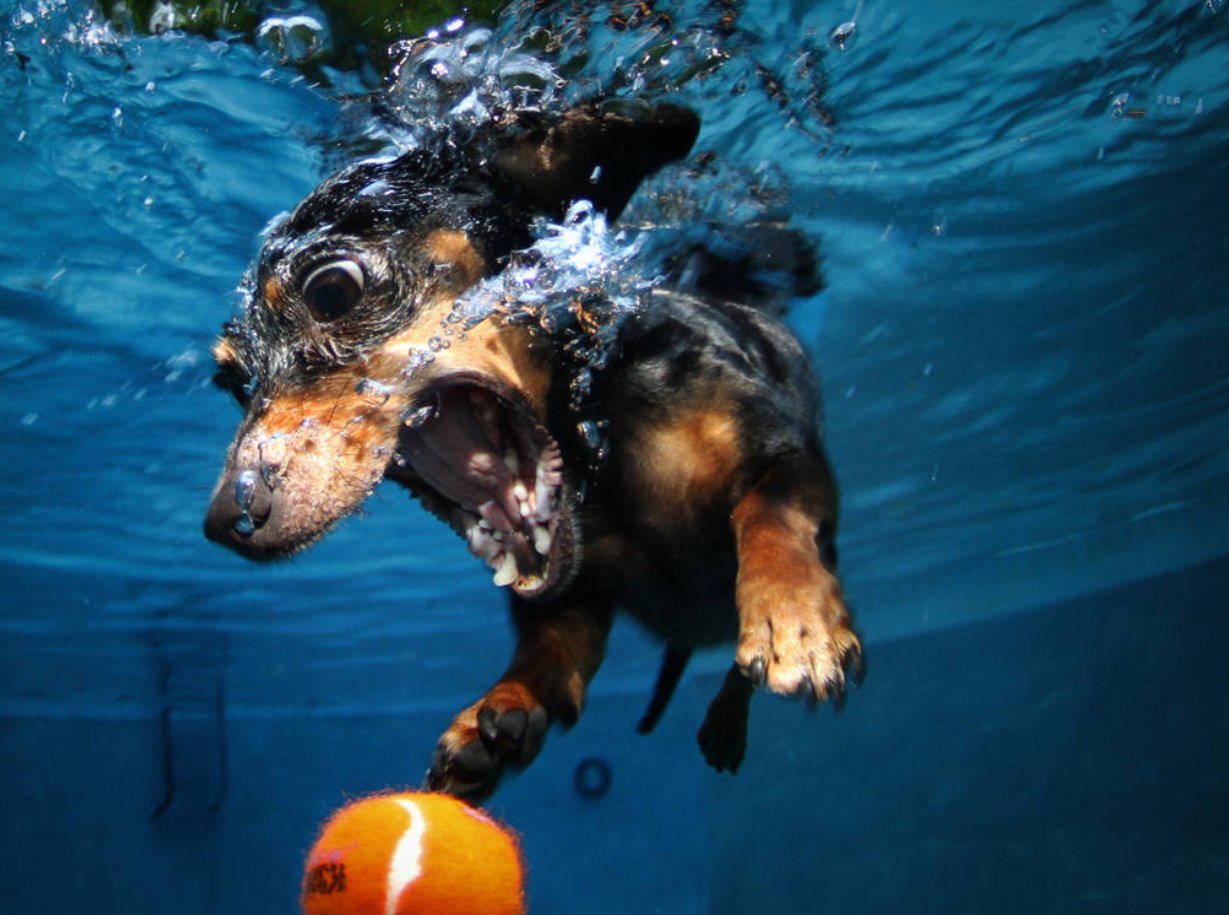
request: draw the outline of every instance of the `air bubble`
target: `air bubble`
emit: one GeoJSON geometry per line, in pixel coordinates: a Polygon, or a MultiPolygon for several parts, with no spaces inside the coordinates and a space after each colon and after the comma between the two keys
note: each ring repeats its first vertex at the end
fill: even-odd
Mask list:
{"type": "Polygon", "coordinates": [[[855,42],[857,26],[856,21],[850,20],[841,23],[834,27],[829,34],[829,44],[834,48],[840,51],[850,50],[855,42]]]}
{"type": "Polygon", "coordinates": [[[275,488],[277,474],[281,471],[285,463],[287,451],[287,445],[283,435],[279,434],[258,443],[258,450],[260,475],[266,485],[271,489],[275,488]]]}
{"type": "Polygon", "coordinates": [[[435,353],[428,348],[424,347],[414,347],[409,353],[403,373],[410,376],[424,369],[433,363],[436,357],[435,353]]]}
{"type": "Polygon", "coordinates": [[[605,432],[609,424],[607,420],[596,421],[591,419],[578,423],[578,431],[584,444],[592,451],[596,451],[602,446],[605,432]]]}
{"type": "Polygon", "coordinates": [[[590,455],[589,466],[595,469],[605,461],[609,453],[610,447],[608,432],[609,422],[604,420],[597,421],[591,420],[585,420],[577,424],[577,430],[581,439],[590,455]]]}
{"type": "Polygon", "coordinates": [[[419,428],[437,416],[437,408],[435,404],[428,404],[412,410],[407,414],[403,421],[405,426],[415,429],[419,428]]]}
{"type": "Polygon", "coordinates": [[[254,501],[256,487],[258,479],[257,471],[245,470],[240,473],[235,484],[235,499],[237,504],[245,513],[249,511],[254,501]]]}
{"type": "Polygon", "coordinates": [[[263,49],[272,52],[282,64],[303,64],[323,54],[329,49],[330,40],[327,28],[323,23],[309,15],[291,15],[282,17],[270,17],[262,22],[257,31],[257,42],[263,49]]]}
{"type": "Polygon", "coordinates": [[[357,384],[355,388],[355,392],[361,395],[375,399],[381,404],[386,403],[392,395],[394,389],[389,385],[385,384],[369,378],[363,378],[357,384]]]}
{"type": "Polygon", "coordinates": [[[257,526],[252,517],[250,511],[255,499],[256,488],[259,478],[257,472],[252,470],[246,470],[241,472],[236,480],[234,494],[235,501],[240,509],[240,514],[233,523],[234,530],[241,535],[249,535],[254,532],[257,526]]]}

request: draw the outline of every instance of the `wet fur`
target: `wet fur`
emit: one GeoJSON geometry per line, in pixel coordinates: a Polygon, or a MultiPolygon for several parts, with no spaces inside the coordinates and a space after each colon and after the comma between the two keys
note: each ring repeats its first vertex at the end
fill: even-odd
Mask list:
{"type": "Polygon", "coordinates": [[[659,288],[643,311],[624,321],[607,364],[594,375],[592,393],[577,407],[569,383],[578,367],[567,341],[509,314],[487,320],[412,376],[402,369],[444,325],[455,298],[528,243],[533,218],[558,215],[573,198],[589,197],[613,219],[647,173],[686,154],[699,128],[690,113],[666,106],[629,112],[587,106],[552,120],[534,114],[461,150],[451,146],[351,168],[323,184],[270,236],[253,273],[246,313],[227,327],[216,349],[220,380],[247,408],[205,521],[208,536],[254,559],[276,558],[309,545],[358,505],[386,476],[404,485],[447,520],[449,504],[396,456],[406,434],[403,419],[438,383],[460,376],[477,378],[554,437],[565,461],[563,493],[573,507],[560,541],[573,559],[568,575],[531,600],[512,592],[510,604],[518,642],[510,666],[487,693],[459,714],[440,740],[428,777],[429,786],[475,797],[492,792],[505,768],[525,765],[537,755],[550,724],[575,722],[601,661],[616,608],[629,612],[667,644],[661,676],[640,730],[656,724],[694,648],[733,640],[737,645],[731,669],[700,730],[700,747],[714,768],[734,771],[743,759],[752,687],[819,700],[842,697],[847,677],[861,672],[861,652],[835,576],[836,488],[820,443],[818,390],[798,341],[763,311],[700,288],[659,288]],[[361,308],[322,324],[304,305],[300,291],[309,268],[339,251],[354,251],[369,274],[361,308]],[[602,423],[610,453],[596,462],[577,430],[585,420],[602,423]],[[245,485],[248,502],[238,512],[234,493],[245,485]],[[377,201],[365,189],[388,189],[377,201]]]}

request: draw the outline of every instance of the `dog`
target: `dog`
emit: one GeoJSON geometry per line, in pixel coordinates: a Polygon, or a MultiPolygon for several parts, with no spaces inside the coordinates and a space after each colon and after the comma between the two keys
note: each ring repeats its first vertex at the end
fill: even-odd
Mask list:
{"type": "Polygon", "coordinates": [[[527,321],[514,305],[441,342],[458,299],[532,244],[535,221],[560,219],[570,203],[583,198],[614,221],[645,177],[689,154],[700,128],[695,114],[679,107],[590,102],[560,114],[518,113],[467,138],[352,165],[329,178],[268,233],[247,281],[246,303],[215,344],[216,380],[245,410],[205,516],[206,536],[252,560],[276,559],[306,548],[359,506],[386,477],[404,486],[493,569],[495,585],[507,589],[517,641],[511,663],[486,694],[458,714],[438,742],[426,786],[471,798],[488,797],[504,772],[534,760],[551,725],[576,722],[601,661],[616,609],[626,610],[666,644],[664,662],[641,731],[654,727],[696,647],[735,641],[734,661],[698,733],[701,750],[716,770],[736,772],[745,755],[749,699],[756,687],[813,701],[840,700],[862,673],[862,652],[836,573],[837,489],[820,440],[818,383],[797,339],[761,309],[722,296],[663,285],[653,290],[645,307],[624,321],[580,404],[575,396],[576,336],[594,319],[578,296],[572,335],[527,321]],[[588,421],[603,429],[603,455],[595,460],[581,430],[588,421]]]}

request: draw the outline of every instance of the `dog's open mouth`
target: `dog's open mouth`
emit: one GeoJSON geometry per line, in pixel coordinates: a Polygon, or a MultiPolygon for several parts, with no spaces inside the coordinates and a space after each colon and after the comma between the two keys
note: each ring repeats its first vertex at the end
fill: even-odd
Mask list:
{"type": "Polygon", "coordinates": [[[494,584],[510,587],[526,598],[543,598],[565,586],[573,574],[577,550],[571,507],[565,493],[562,456],[558,444],[520,401],[486,378],[465,375],[448,377],[430,387],[407,414],[399,450],[413,476],[412,484],[424,505],[465,538],[472,553],[484,560],[494,573],[494,584]]]}

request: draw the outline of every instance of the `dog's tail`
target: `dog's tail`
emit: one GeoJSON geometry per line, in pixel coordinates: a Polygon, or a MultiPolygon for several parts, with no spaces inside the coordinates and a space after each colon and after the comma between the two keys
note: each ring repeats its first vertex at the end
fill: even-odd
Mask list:
{"type": "Polygon", "coordinates": [[[644,715],[636,727],[639,734],[648,734],[654,729],[669,703],[692,655],[692,649],[667,644],[650,701],[644,715]]]}

